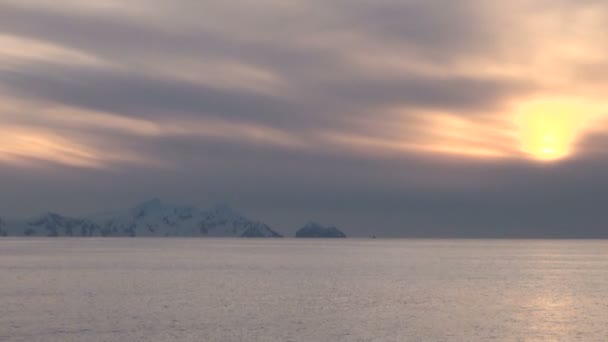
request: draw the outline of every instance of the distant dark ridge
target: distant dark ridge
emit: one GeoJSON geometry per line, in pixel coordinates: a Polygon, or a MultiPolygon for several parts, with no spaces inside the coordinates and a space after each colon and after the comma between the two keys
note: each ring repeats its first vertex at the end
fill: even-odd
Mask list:
{"type": "Polygon", "coordinates": [[[310,222],[302,228],[297,231],[295,237],[298,238],[346,238],[346,234],[339,230],[335,227],[331,226],[329,227],[325,227],[315,222],[310,222]]]}

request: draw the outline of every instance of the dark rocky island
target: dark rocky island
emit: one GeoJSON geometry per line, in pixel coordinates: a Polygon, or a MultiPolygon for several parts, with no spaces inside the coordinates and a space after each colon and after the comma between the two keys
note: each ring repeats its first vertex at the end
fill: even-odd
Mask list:
{"type": "Polygon", "coordinates": [[[328,227],[325,227],[315,222],[309,222],[308,224],[296,232],[296,238],[346,238],[346,236],[343,232],[332,226],[328,227]]]}

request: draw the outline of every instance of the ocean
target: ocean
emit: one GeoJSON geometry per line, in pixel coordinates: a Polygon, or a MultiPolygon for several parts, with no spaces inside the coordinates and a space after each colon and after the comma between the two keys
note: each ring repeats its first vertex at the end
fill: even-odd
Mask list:
{"type": "Polygon", "coordinates": [[[0,242],[0,341],[62,341],[259,341],[263,342],[394,341],[608,341],[608,240],[404,240],[359,239],[325,240],[265,239],[84,238],[2,238],[0,242]]]}

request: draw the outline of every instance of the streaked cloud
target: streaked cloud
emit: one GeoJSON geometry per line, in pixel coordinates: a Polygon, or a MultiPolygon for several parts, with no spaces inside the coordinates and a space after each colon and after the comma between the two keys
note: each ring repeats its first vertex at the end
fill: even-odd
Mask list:
{"type": "Polygon", "coordinates": [[[0,58],[4,63],[3,68],[11,67],[11,63],[23,63],[39,61],[58,62],[63,62],[70,61],[70,63],[96,65],[105,64],[105,62],[93,56],[83,52],[51,44],[51,43],[13,36],[0,34],[0,58]]]}

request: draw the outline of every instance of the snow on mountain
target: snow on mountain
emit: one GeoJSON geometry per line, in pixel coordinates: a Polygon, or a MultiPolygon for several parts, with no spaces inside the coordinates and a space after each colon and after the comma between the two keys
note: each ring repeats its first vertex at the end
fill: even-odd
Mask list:
{"type": "Polygon", "coordinates": [[[203,210],[190,206],[165,204],[160,199],[152,199],[127,210],[103,214],[85,218],[72,218],[53,213],[48,213],[27,221],[8,225],[8,228],[1,228],[5,226],[0,221],[0,235],[34,236],[141,236],[226,237],[282,237],[263,222],[249,220],[226,205],[218,205],[208,210],[203,210]]]}
{"type": "Polygon", "coordinates": [[[159,199],[154,199],[142,203],[131,209],[119,212],[111,213],[91,218],[102,226],[102,236],[201,236],[200,229],[197,229],[197,218],[200,214],[200,210],[193,207],[164,205],[159,199]]]}
{"type": "Polygon", "coordinates": [[[335,227],[325,227],[318,223],[314,222],[309,222],[302,228],[296,232],[296,238],[346,238],[346,235],[335,227]]]}

